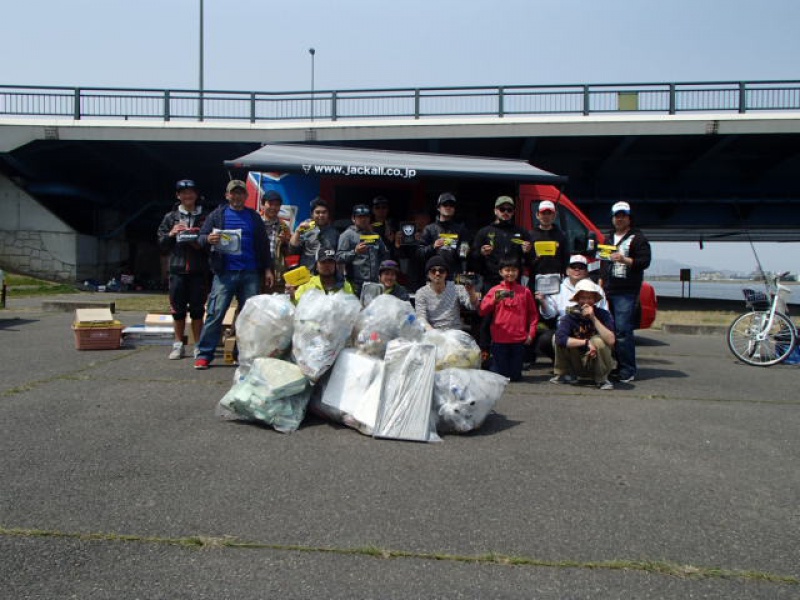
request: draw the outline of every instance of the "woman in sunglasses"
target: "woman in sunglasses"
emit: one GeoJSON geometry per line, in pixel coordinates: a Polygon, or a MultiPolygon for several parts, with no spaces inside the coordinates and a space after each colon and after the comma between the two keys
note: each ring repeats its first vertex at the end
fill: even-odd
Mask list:
{"type": "Polygon", "coordinates": [[[434,256],[427,261],[425,268],[429,282],[415,293],[415,306],[417,317],[427,329],[462,329],[462,322],[460,313],[462,307],[468,310],[476,310],[480,302],[480,298],[473,285],[461,285],[447,280],[448,272],[446,262],[442,257],[434,256]]]}

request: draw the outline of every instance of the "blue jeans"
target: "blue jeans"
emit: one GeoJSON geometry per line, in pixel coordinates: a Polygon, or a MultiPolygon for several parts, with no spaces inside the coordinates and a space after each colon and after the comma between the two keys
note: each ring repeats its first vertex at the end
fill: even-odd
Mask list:
{"type": "Polygon", "coordinates": [[[492,342],[491,347],[492,360],[491,367],[492,371],[509,378],[512,381],[520,381],[522,377],[522,369],[525,352],[525,346],[521,343],[498,343],[492,342]]]}
{"type": "Polygon", "coordinates": [[[212,361],[221,336],[223,319],[235,296],[241,310],[247,299],[260,293],[261,283],[261,273],[257,271],[232,271],[214,275],[212,287],[207,306],[207,314],[200,338],[196,345],[196,358],[201,358],[212,361]]]}
{"type": "Polygon", "coordinates": [[[615,322],[616,348],[616,355],[620,379],[626,379],[637,374],[634,333],[635,326],[634,322],[636,298],[635,294],[608,295],[611,312],[615,322]]]}

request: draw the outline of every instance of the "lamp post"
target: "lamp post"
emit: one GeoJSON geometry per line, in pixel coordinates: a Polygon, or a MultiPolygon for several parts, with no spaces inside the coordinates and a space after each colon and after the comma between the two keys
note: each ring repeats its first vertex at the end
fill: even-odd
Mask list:
{"type": "Polygon", "coordinates": [[[312,46],[308,51],[311,57],[311,109],[310,113],[312,123],[314,120],[314,106],[315,92],[314,94],[315,86],[315,50],[312,46]]]}
{"type": "Polygon", "coordinates": [[[204,0],[200,0],[199,5],[199,120],[202,121],[204,117],[203,97],[204,95],[204,0]]]}

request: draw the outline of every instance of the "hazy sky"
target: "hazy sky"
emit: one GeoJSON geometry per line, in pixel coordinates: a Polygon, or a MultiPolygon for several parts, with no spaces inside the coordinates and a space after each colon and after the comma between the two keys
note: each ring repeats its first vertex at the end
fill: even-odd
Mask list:
{"type": "MultiPolygon", "coordinates": [[[[283,91],[310,89],[311,72],[310,46],[315,48],[315,86],[317,90],[385,87],[793,79],[800,79],[797,66],[800,55],[800,0],[671,0],[665,3],[642,0],[242,0],[204,0],[204,79],[205,89],[283,91]]],[[[0,0],[0,84],[116,87],[197,88],[199,81],[199,0],[0,0]]],[[[753,265],[752,251],[747,244],[708,244],[702,252],[696,244],[657,245],[657,252],[679,260],[722,267],[736,262],[753,265]]],[[[765,269],[795,270],[798,245],[757,245],[765,269]]]]}

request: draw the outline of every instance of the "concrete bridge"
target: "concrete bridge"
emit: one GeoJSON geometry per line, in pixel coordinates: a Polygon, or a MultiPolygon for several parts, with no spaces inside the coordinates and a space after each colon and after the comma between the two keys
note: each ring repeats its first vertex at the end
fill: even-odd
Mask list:
{"type": "MultiPolygon", "coordinates": [[[[713,83],[626,84],[264,93],[169,90],[118,90],[0,87],[0,265],[70,280],[106,276],[124,262],[151,264],[156,260],[153,238],[159,219],[173,202],[173,181],[186,177],[197,179],[209,201],[218,202],[227,177],[221,162],[251,151],[268,142],[299,142],[525,159],[542,168],[569,177],[566,193],[598,224],[606,225],[608,205],[623,197],[637,204],[637,220],[654,240],[743,239],[744,232],[758,240],[800,240],[800,194],[795,180],[800,163],[800,82],[717,82],[713,83]]],[[[442,183],[465,194],[491,194],[493,190],[442,183]]]]}

